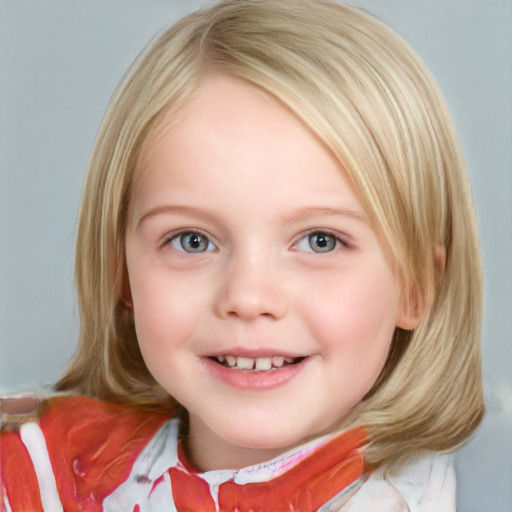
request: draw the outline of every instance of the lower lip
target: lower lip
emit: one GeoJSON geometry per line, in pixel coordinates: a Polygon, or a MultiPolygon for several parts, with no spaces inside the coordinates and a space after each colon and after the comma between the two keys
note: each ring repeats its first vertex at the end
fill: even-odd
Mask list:
{"type": "Polygon", "coordinates": [[[216,379],[235,388],[246,390],[269,390],[279,387],[288,383],[304,370],[310,358],[308,356],[298,363],[286,365],[282,367],[267,371],[245,370],[227,367],[209,358],[203,358],[203,363],[211,375],[216,379]]]}

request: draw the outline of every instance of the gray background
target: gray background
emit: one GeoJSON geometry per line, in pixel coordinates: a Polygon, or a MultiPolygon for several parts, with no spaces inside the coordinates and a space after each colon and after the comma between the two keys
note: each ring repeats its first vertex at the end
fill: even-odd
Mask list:
{"type": "MultiPolygon", "coordinates": [[[[82,179],[95,133],[111,93],[130,62],[155,33],[179,16],[209,2],[204,0],[0,0],[0,391],[32,389],[52,382],[61,374],[74,349],[77,332],[77,317],[72,280],[72,266],[75,224],[82,179]]],[[[457,455],[459,506],[461,512],[511,512],[512,504],[512,152],[512,0],[361,0],[353,2],[379,15],[411,43],[433,71],[451,107],[468,160],[472,178],[484,256],[486,306],[483,342],[483,356],[488,414],[479,432],[457,455]]]]}

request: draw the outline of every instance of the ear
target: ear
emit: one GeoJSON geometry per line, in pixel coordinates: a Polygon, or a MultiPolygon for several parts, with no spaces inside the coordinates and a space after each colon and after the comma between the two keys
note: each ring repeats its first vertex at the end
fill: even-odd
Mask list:
{"type": "Polygon", "coordinates": [[[446,261],[446,250],[443,244],[437,244],[432,250],[432,252],[427,259],[424,269],[426,276],[424,289],[416,282],[406,287],[402,294],[400,307],[397,318],[396,326],[405,330],[412,330],[418,327],[428,311],[435,297],[435,292],[444,273],[446,261]]]}
{"type": "Polygon", "coordinates": [[[436,285],[440,282],[443,275],[444,275],[446,264],[446,247],[441,244],[437,244],[433,250],[433,259],[435,275],[435,283],[436,285]]]}
{"type": "Polygon", "coordinates": [[[126,263],[124,263],[121,273],[121,282],[119,286],[119,295],[120,301],[127,310],[133,310],[133,302],[129,280],[128,272],[126,267],[126,263]]]}
{"type": "Polygon", "coordinates": [[[121,300],[125,307],[130,310],[133,310],[134,306],[133,307],[133,302],[130,285],[129,282],[127,274],[123,280],[123,282],[121,288],[121,300]]]}
{"type": "Polygon", "coordinates": [[[133,302],[131,295],[131,292],[128,285],[128,287],[127,291],[123,291],[121,295],[121,300],[123,304],[127,309],[131,311],[134,309],[133,302]]]}
{"type": "Polygon", "coordinates": [[[425,301],[419,285],[416,283],[409,286],[408,289],[404,290],[401,297],[401,301],[396,321],[396,327],[406,330],[412,330],[418,327],[426,312],[425,301]]]}

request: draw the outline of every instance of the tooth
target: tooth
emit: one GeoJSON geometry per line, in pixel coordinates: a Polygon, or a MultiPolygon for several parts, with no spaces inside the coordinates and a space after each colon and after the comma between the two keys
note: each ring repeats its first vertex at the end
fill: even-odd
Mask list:
{"type": "Polygon", "coordinates": [[[215,358],[219,361],[217,362],[223,363],[225,359],[223,356],[218,356],[215,358]]]}
{"type": "Polygon", "coordinates": [[[272,358],[270,357],[264,357],[260,358],[256,359],[255,369],[261,371],[266,371],[271,369],[272,365],[272,358]]]}
{"type": "Polygon", "coordinates": [[[273,366],[278,368],[283,366],[284,362],[284,357],[282,356],[273,356],[272,359],[272,364],[273,366]]]}
{"type": "Polygon", "coordinates": [[[289,364],[293,363],[295,359],[294,358],[284,357],[284,363],[285,361],[288,365],[289,364]]]}
{"type": "Polygon", "coordinates": [[[237,360],[236,357],[228,355],[224,357],[229,367],[233,367],[237,364],[237,360]]]}
{"type": "Polygon", "coordinates": [[[237,367],[241,369],[252,370],[254,367],[254,359],[246,357],[236,357],[237,367]]]}

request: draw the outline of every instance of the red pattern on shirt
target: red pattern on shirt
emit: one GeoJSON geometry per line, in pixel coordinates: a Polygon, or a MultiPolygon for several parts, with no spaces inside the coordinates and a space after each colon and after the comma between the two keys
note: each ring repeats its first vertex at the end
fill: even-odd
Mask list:
{"type": "MultiPolygon", "coordinates": [[[[80,397],[59,397],[46,401],[39,423],[48,448],[48,453],[55,477],[58,493],[65,512],[81,511],[98,512],[103,509],[103,502],[119,485],[127,480],[139,455],[169,416],[80,397]]],[[[362,427],[357,427],[339,435],[322,445],[278,476],[262,482],[239,484],[230,479],[220,485],[215,500],[208,482],[186,461],[180,449],[181,464],[168,470],[176,509],[181,512],[220,512],[305,511],[316,510],[362,476],[364,469],[362,449],[367,441],[367,431],[362,427]]],[[[4,486],[11,507],[14,512],[40,512],[42,508],[38,482],[30,456],[18,432],[8,432],[1,435],[0,493],[4,486]]],[[[162,475],[153,484],[150,495],[161,485],[166,485],[162,475]]],[[[5,512],[3,499],[0,495],[0,511],[5,512]]],[[[139,512],[145,507],[137,505],[132,512],[139,512]]],[[[280,463],[268,463],[278,467],[280,463]]]]}
{"type": "MultiPolygon", "coordinates": [[[[363,475],[364,469],[362,450],[367,441],[367,431],[362,427],[357,427],[341,434],[317,449],[310,455],[278,477],[262,482],[240,484],[230,481],[220,484],[218,493],[219,511],[226,512],[305,511],[315,511],[363,475]]],[[[198,474],[190,473],[186,470],[192,466],[184,458],[184,453],[179,451],[185,470],[174,468],[170,470],[173,496],[177,509],[181,512],[213,512],[217,511],[208,483],[198,474]]]]}
{"type": "Polygon", "coordinates": [[[9,497],[11,509],[16,512],[38,512],[44,510],[40,497],[38,482],[31,460],[26,448],[22,442],[18,432],[9,432],[1,435],[0,440],[0,511],[5,512],[3,490],[4,486],[7,496],[9,497]]]}
{"type": "MultiPolygon", "coordinates": [[[[128,478],[137,457],[168,416],[82,397],[59,397],[48,400],[44,405],[46,410],[38,422],[45,438],[61,502],[66,512],[82,510],[89,512],[101,512],[103,500],[128,478]]],[[[16,512],[27,510],[33,511],[42,510],[41,502],[31,498],[30,506],[18,506],[13,504],[23,503],[24,496],[39,496],[39,488],[30,457],[23,444],[18,432],[11,432],[1,436],[2,456],[2,476],[5,480],[9,501],[16,512]],[[25,470],[30,477],[21,480],[18,467],[29,468],[25,470]]]]}

